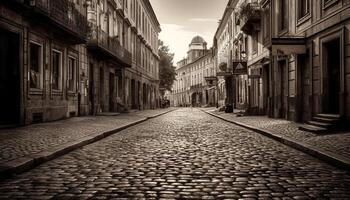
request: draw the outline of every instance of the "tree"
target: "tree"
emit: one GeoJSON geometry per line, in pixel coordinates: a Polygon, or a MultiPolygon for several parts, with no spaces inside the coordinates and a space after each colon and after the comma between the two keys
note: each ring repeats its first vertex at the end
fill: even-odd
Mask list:
{"type": "Polygon", "coordinates": [[[174,65],[173,67],[173,62],[174,54],[172,53],[170,53],[169,47],[164,45],[163,41],[159,40],[159,55],[160,57],[159,70],[160,88],[162,88],[166,90],[171,91],[173,83],[174,83],[176,74],[175,69],[174,65]]]}

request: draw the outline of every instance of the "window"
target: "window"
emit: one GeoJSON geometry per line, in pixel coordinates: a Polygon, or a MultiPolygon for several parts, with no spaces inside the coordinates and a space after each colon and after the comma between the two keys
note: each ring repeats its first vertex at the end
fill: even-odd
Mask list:
{"type": "Polygon", "coordinates": [[[42,78],[42,74],[43,68],[42,70],[43,65],[42,58],[43,58],[42,53],[42,48],[40,45],[32,43],[30,43],[30,62],[29,60],[30,68],[29,76],[30,80],[30,88],[42,89],[43,82],[42,78]]]}
{"type": "Polygon", "coordinates": [[[74,91],[76,90],[76,59],[75,59],[71,57],[69,57],[68,62],[68,69],[67,86],[68,90],[73,92],[74,91]]]}
{"type": "Polygon", "coordinates": [[[279,13],[279,31],[283,31],[287,30],[288,24],[288,0],[280,0],[279,13]]]}
{"type": "Polygon", "coordinates": [[[298,19],[300,19],[307,15],[308,13],[309,15],[310,9],[310,0],[298,0],[298,19]]]}
{"type": "Polygon", "coordinates": [[[252,44],[253,46],[252,47],[253,53],[257,53],[258,51],[258,32],[254,32],[252,38],[252,44]]]}
{"type": "Polygon", "coordinates": [[[62,76],[62,53],[58,51],[54,50],[52,52],[52,89],[57,90],[61,90],[62,88],[62,84],[61,80],[62,76]]]}
{"type": "Polygon", "coordinates": [[[264,40],[267,40],[269,38],[270,34],[270,8],[269,4],[266,4],[266,5],[263,10],[263,36],[264,40]]]}

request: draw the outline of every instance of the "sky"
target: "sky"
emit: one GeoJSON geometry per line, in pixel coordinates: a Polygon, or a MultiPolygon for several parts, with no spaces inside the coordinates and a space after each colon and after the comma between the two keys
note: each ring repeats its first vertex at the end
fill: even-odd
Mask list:
{"type": "Polygon", "coordinates": [[[154,10],[161,25],[162,32],[160,33],[159,38],[164,41],[165,45],[169,46],[171,52],[175,54],[174,59],[174,65],[178,61],[187,56],[188,46],[194,36],[198,35],[202,36],[208,44],[209,49],[212,45],[214,35],[219,24],[218,23],[222,17],[226,6],[229,0],[150,0],[154,10]]]}

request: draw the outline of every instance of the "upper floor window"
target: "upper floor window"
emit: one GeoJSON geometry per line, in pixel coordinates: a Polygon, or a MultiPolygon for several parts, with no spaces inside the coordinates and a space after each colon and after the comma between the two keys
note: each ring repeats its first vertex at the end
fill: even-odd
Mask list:
{"type": "Polygon", "coordinates": [[[309,15],[310,9],[310,0],[298,0],[298,19],[300,19],[307,15],[308,13],[309,15]]]}
{"type": "Polygon", "coordinates": [[[30,80],[30,88],[42,89],[43,84],[42,75],[43,67],[43,63],[42,46],[39,45],[34,43],[30,43],[30,58],[29,62],[30,66],[30,70],[29,74],[30,80]]]}
{"type": "Polygon", "coordinates": [[[254,32],[252,38],[252,50],[254,54],[258,53],[258,32],[254,32]]]}
{"type": "Polygon", "coordinates": [[[268,37],[269,39],[270,33],[270,6],[268,2],[264,7],[263,10],[263,37],[265,41],[268,37]]]}
{"type": "Polygon", "coordinates": [[[77,72],[76,68],[77,64],[76,63],[76,59],[75,59],[71,57],[69,57],[68,60],[68,69],[67,86],[68,90],[72,92],[76,91],[76,70],[77,72]]]}
{"type": "Polygon", "coordinates": [[[278,18],[279,22],[279,31],[283,31],[287,30],[288,24],[288,0],[280,0],[279,3],[280,3],[279,8],[279,14],[278,18]]]}
{"type": "Polygon", "coordinates": [[[58,51],[54,50],[52,52],[52,89],[57,90],[61,90],[62,88],[62,53],[58,51]]]}

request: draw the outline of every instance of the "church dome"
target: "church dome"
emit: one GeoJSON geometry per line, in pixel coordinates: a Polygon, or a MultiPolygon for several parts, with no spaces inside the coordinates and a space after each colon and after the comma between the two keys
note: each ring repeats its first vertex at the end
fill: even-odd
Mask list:
{"type": "Polygon", "coordinates": [[[193,38],[191,42],[191,44],[195,44],[196,42],[196,44],[201,43],[206,43],[204,39],[202,37],[198,36],[197,36],[193,38]]]}

